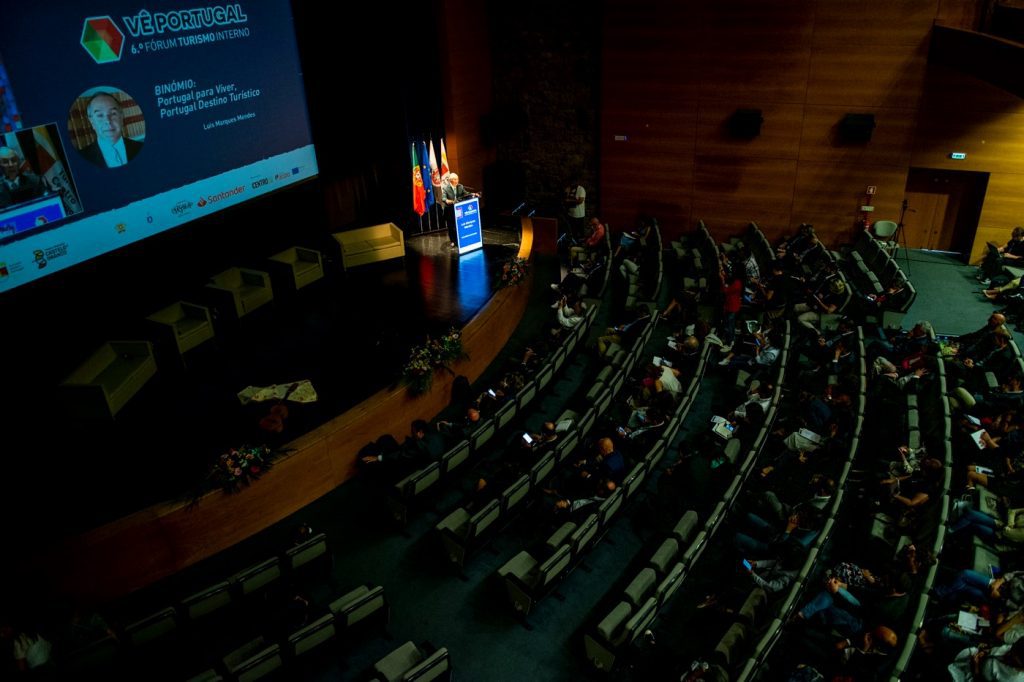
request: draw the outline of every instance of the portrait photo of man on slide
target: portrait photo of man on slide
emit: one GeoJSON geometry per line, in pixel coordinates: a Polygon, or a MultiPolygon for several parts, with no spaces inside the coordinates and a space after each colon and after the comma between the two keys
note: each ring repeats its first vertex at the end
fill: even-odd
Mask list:
{"type": "Polygon", "coordinates": [[[70,135],[75,146],[85,159],[100,167],[113,168],[125,165],[141,151],[145,134],[145,125],[140,108],[130,96],[114,88],[95,88],[78,97],[70,109],[68,122],[70,135]],[[87,124],[83,126],[83,118],[87,124]]]}

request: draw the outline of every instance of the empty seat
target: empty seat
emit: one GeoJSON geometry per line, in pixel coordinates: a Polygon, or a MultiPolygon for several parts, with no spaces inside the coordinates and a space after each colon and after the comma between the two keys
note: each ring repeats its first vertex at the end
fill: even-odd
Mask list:
{"type": "Polygon", "coordinates": [[[517,412],[516,402],[513,400],[508,400],[497,410],[494,416],[494,421],[497,429],[500,429],[507,425],[515,416],[517,412]]]}
{"type": "Polygon", "coordinates": [[[125,637],[128,644],[137,647],[142,646],[171,634],[177,629],[177,619],[175,609],[168,607],[130,624],[125,627],[125,637]]]}
{"type": "Polygon", "coordinates": [[[623,502],[624,496],[621,488],[615,491],[599,505],[598,512],[598,522],[600,529],[604,530],[613,518],[623,502]]]}
{"type": "Polygon", "coordinates": [[[658,585],[655,593],[659,606],[662,606],[668,602],[678,589],[682,583],[685,572],[685,566],[681,563],[675,563],[658,585]]]}
{"type": "Polygon", "coordinates": [[[680,519],[671,531],[671,535],[679,542],[681,546],[688,543],[696,528],[699,520],[696,511],[689,509],[680,519]]]}
{"type": "Polygon", "coordinates": [[[320,533],[285,551],[285,560],[286,564],[290,570],[294,571],[304,566],[309,564],[318,558],[327,555],[327,538],[324,533],[320,533]]]}
{"type": "MultiPolygon", "coordinates": [[[[569,545],[562,545],[545,562],[539,562],[528,552],[522,551],[506,563],[497,573],[503,579],[510,600],[515,611],[524,616],[528,615],[534,606],[561,576],[569,566],[572,556],[569,545]]],[[[594,523],[596,528],[596,516],[592,516],[594,523]]]]}
{"type": "Polygon", "coordinates": [[[615,648],[624,643],[628,633],[625,626],[632,612],[631,605],[624,601],[618,603],[598,624],[593,635],[589,633],[584,636],[585,649],[587,658],[598,670],[609,671],[613,668],[616,657],[615,648]]]}
{"type": "Polygon", "coordinates": [[[267,677],[284,665],[279,644],[268,644],[263,638],[259,637],[241,646],[224,657],[223,662],[224,667],[234,680],[249,682],[267,677]]]}
{"type": "Polygon", "coordinates": [[[183,613],[192,621],[209,615],[231,604],[231,596],[228,582],[223,581],[187,597],[182,600],[183,613]]]}
{"type": "Polygon", "coordinates": [[[450,669],[450,662],[447,649],[443,647],[428,655],[413,643],[409,641],[393,651],[385,657],[374,664],[373,670],[379,680],[386,682],[400,682],[416,680],[422,682],[438,678],[450,669]]]}
{"type": "Polygon", "coordinates": [[[531,402],[535,396],[537,391],[537,384],[532,381],[526,383],[516,396],[518,408],[520,411],[531,402]]]}
{"type": "Polygon", "coordinates": [[[230,581],[242,595],[252,594],[279,579],[281,575],[280,558],[273,557],[241,571],[233,576],[230,581]]]}
{"type": "Polygon", "coordinates": [[[471,445],[472,452],[478,452],[490,439],[494,435],[495,427],[493,420],[487,420],[476,428],[469,438],[471,445]]]}
{"type": "Polygon", "coordinates": [[[654,589],[657,582],[657,575],[653,569],[649,568],[644,568],[639,572],[625,589],[623,595],[626,601],[635,606],[643,604],[654,589]]]}
{"type": "Polygon", "coordinates": [[[535,488],[549,476],[554,469],[555,461],[555,452],[548,452],[541,457],[530,470],[530,485],[535,488]]]}
{"type": "Polygon", "coordinates": [[[334,614],[328,613],[289,635],[286,640],[286,650],[291,657],[299,657],[330,641],[336,634],[334,614]]]}
{"type": "Polygon", "coordinates": [[[377,613],[383,611],[387,617],[386,604],[383,587],[379,586],[372,587],[364,585],[354,589],[330,603],[329,608],[330,612],[334,614],[337,628],[350,628],[377,613]]]}
{"type": "Polygon", "coordinates": [[[679,542],[674,538],[668,538],[662,542],[648,563],[648,565],[657,570],[659,574],[665,574],[674,561],[679,552],[679,542]]]}
{"type": "Polygon", "coordinates": [[[573,556],[577,556],[587,549],[597,534],[598,528],[598,518],[597,514],[590,514],[570,536],[569,543],[573,556]]]}
{"type": "Polygon", "coordinates": [[[525,498],[529,492],[530,488],[530,479],[529,475],[523,475],[516,481],[507,487],[501,494],[501,503],[502,513],[506,514],[519,505],[525,498]]]}
{"type": "Polygon", "coordinates": [[[762,618],[766,612],[767,600],[767,594],[762,588],[754,588],[738,611],[737,616],[739,620],[752,627],[758,627],[762,618]]]}
{"type": "Polygon", "coordinates": [[[747,630],[745,626],[739,623],[734,623],[726,632],[716,646],[714,651],[715,657],[720,664],[727,668],[729,668],[738,660],[742,653],[742,648],[746,639],[747,634],[747,630]]]}
{"type": "Polygon", "coordinates": [[[441,459],[441,474],[446,475],[460,467],[468,458],[470,454],[470,444],[468,440],[463,440],[445,453],[441,459]]]}

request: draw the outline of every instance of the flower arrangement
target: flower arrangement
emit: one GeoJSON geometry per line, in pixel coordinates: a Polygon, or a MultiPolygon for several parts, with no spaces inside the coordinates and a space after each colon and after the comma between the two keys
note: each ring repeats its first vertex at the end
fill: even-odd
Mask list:
{"type": "Polygon", "coordinates": [[[276,453],[269,447],[265,445],[259,446],[243,446],[221,454],[211,470],[210,477],[213,485],[221,488],[226,492],[234,492],[258,479],[270,468],[272,459],[276,453]]]}
{"type": "Polygon", "coordinates": [[[411,348],[409,360],[403,367],[402,378],[412,393],[417,394],[425,392],[432,384],[434,374],[437,369],[450,369],[450,364],[459,359],[465,357],[461,339],[461,331],[453,327],[445,334],[440,337],[433,339],[428,336],[424,344],[411,348]]]}
{"type": "Polygon", "coordinates": [[[503,264],[500,277],[497,288],[517,285],[524,280],[528,273],[528,263],[525,258],[517,257],[513,257],[503,264]]]}

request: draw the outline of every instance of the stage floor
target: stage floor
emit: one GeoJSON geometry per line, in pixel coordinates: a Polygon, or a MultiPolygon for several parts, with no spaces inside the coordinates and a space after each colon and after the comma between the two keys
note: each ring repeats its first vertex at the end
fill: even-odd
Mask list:
{"type": "Polygon", "coordinates": [[[406,237],[406,258],[342,272],[336,263],[325,263],[326,277],[290,297],[281,297],[233,324],[216,322],[216,338],[186,353],[187,368],[164,361],[155,377],[125,406],[114,421],[100,424],[78,422],[25,385],[20,390],[27,396],[6,434],[5,482],[0,489],[11,533],[31,537],[50,532],[62,534],[88,529],[164,500],[190,496],[219,452],[245,444],[282,445],[337,416],[379,390],[398,382],[410,345],[469,321],[491,298],[501,263],[518,252],[520,235],[513,231],[484,229],[484,249],[460,256],[449,247],[444,231],[406,237]],[[282,434],[269,434],[258,426],[273,402],[241,404],[236,394],[246,387],[287,383],[310,379],[318,395],[318,402],[306,404],[287,403],[289,412],[282,434]]]}

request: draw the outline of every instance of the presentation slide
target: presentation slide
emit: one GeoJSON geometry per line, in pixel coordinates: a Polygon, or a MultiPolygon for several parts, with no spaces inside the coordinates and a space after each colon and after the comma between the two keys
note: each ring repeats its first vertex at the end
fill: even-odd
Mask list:
{"type": "Polygon", "coordinates": [[[209,214],[317,175],[317,169],[289,0],[264,0],[227,4],[157,0],[142,4],[120,0],[17,4],[4,11],[0,31],[0,293],[7,290],[209,214]]]}
{"type": "Polygon", "coordinates": [[[458,250],[460,255],[483,247],[483,241],[479,199],[475,197],[470,199],[459,202],[454,205],[458,250]]]}

